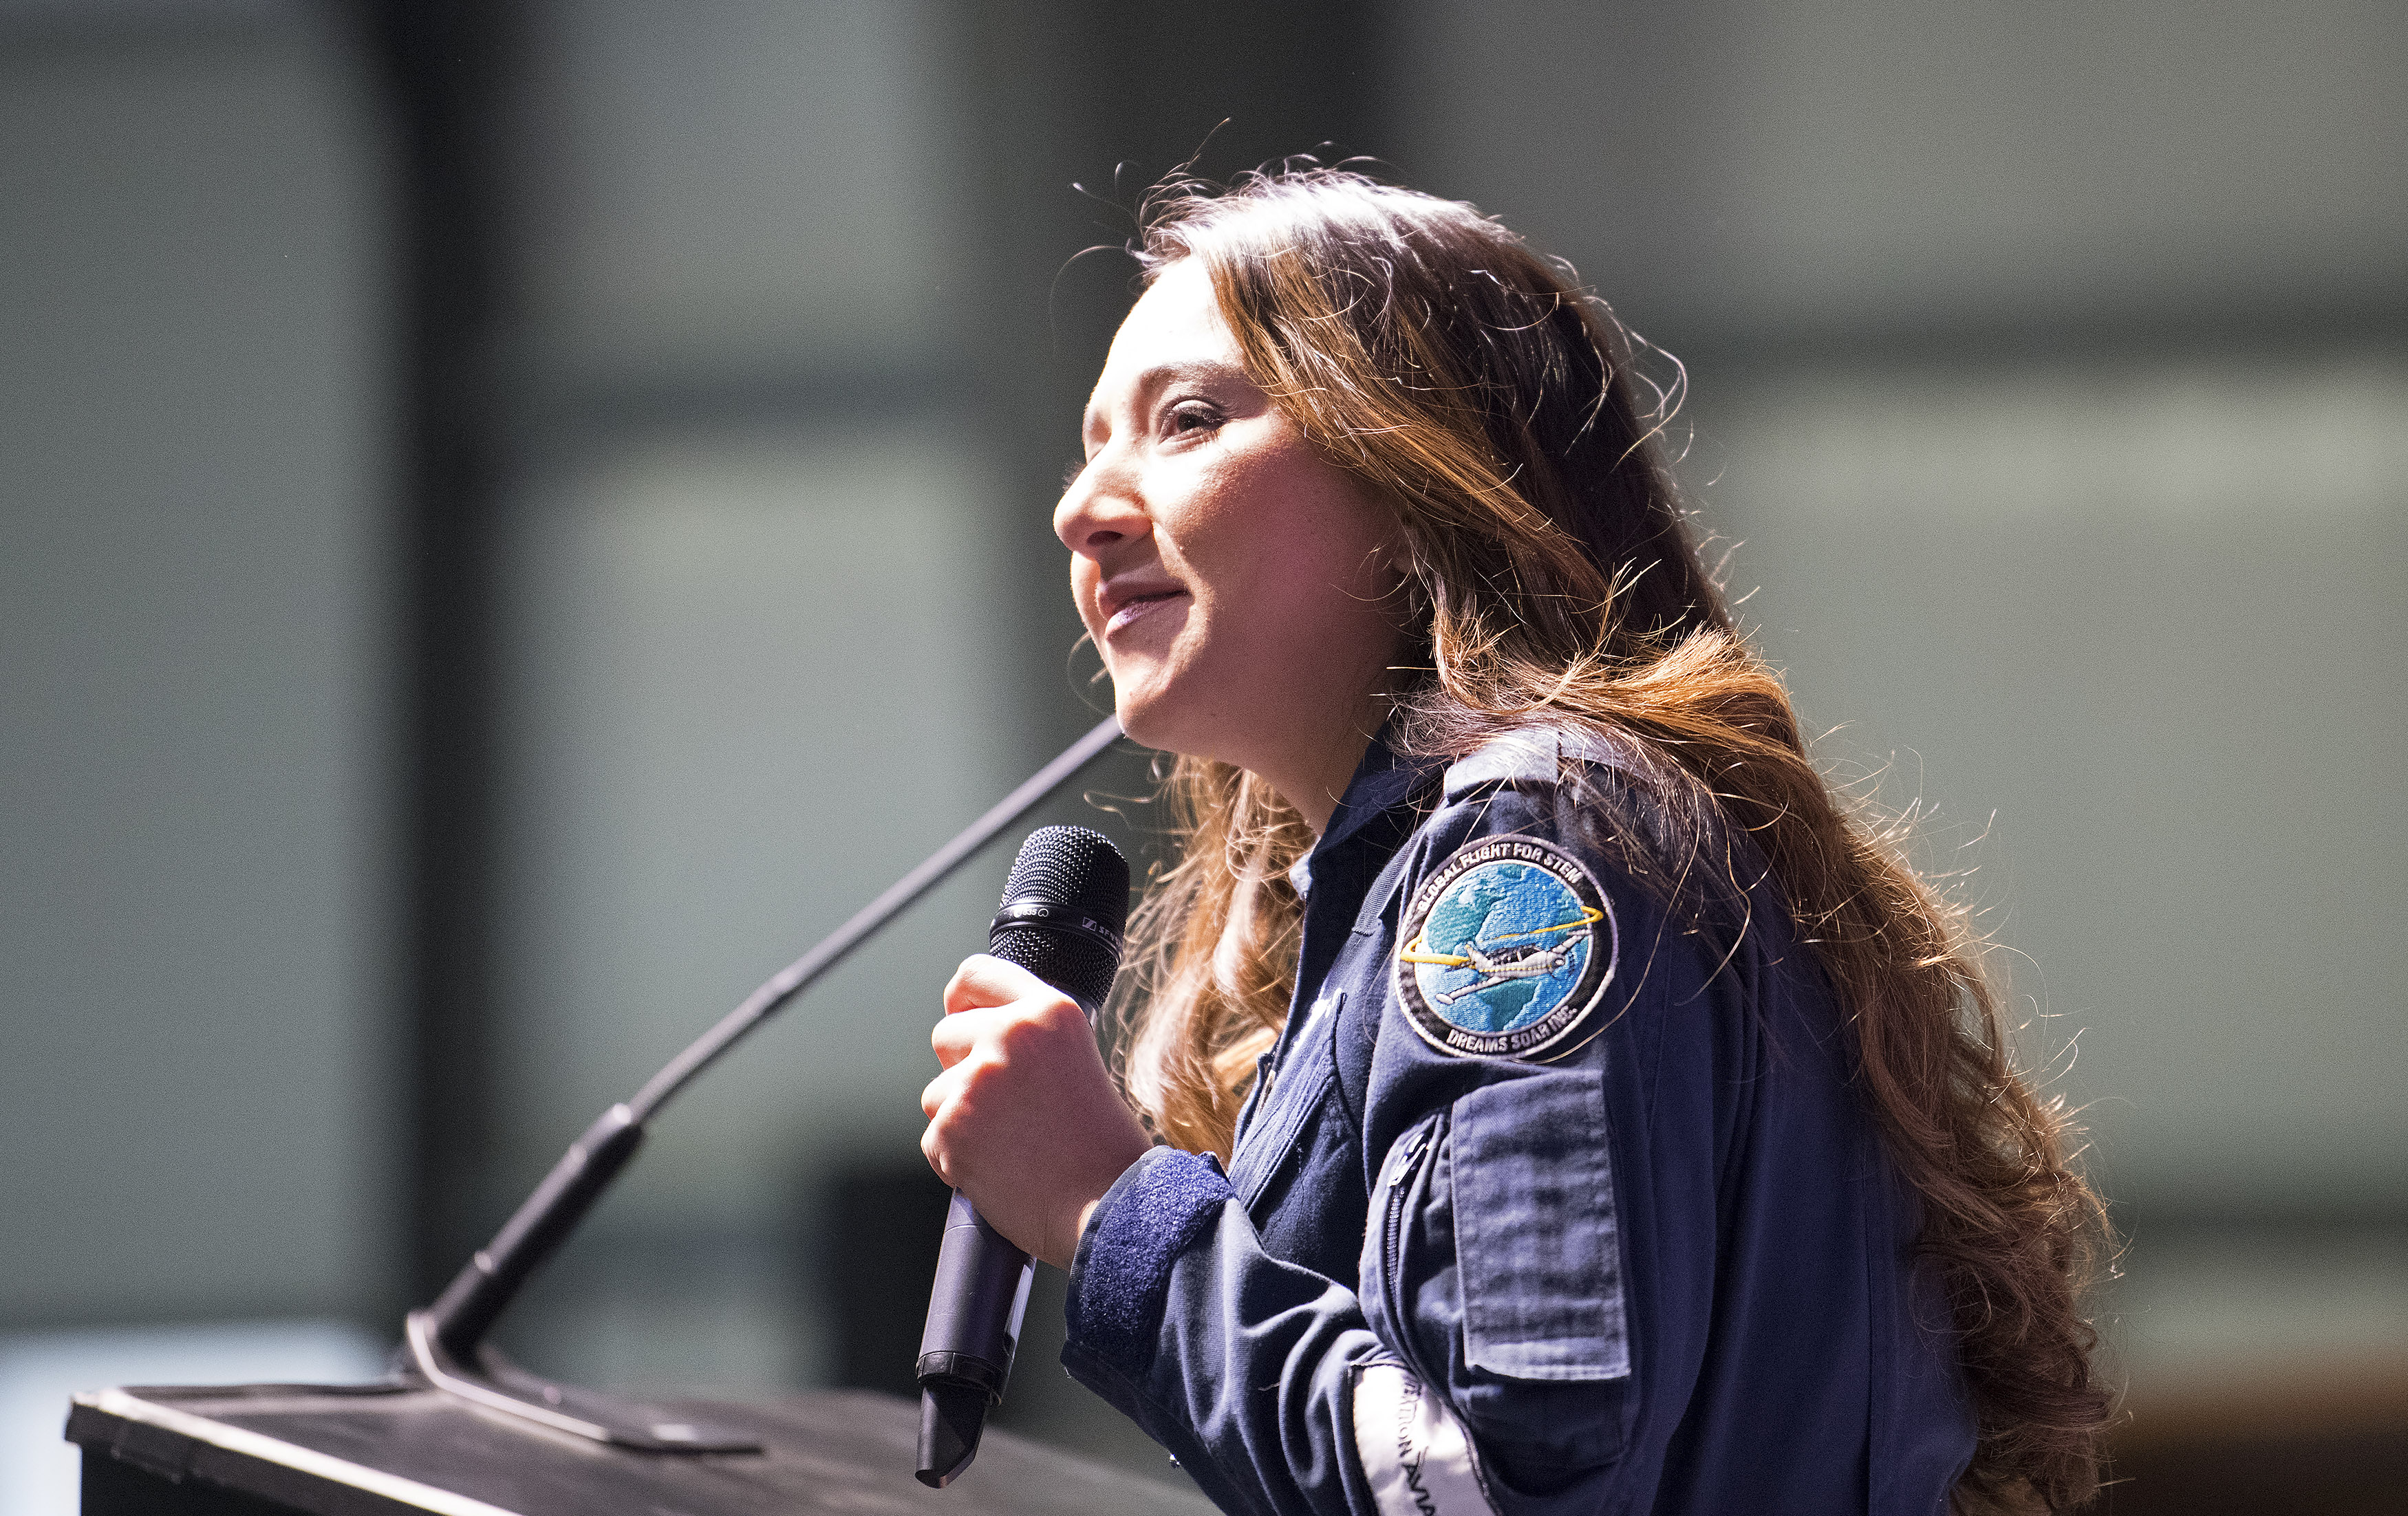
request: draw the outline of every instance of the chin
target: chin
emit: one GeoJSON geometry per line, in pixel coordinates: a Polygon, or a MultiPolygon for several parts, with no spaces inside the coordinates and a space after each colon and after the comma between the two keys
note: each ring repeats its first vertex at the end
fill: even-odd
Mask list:
{"type": "Polygon", "coordinates": [[[1195,755],[1203,751],[1197,734],[1181,720],[1181,704],[1173,693],[1152,681],[1133,681],[1126,685],[1115,684],[1115,710],[1125,736],[1141,746],[1184,755],[1195,755]]]}
{"type": "Polygon", "coordinates": [[[1158,701],[1148,697],[1144,692],[1115,691],[1115,710],[1125,735],[1140,745],[1171,751],[1170,734],[1174,723],[1167,720],[1158,701]]]}

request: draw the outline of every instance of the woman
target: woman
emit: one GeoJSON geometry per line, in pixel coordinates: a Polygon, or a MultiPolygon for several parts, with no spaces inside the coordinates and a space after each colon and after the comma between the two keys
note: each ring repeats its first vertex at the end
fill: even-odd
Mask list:
{"type": "Polygon", "coordinates": [[[1068,1367],[1169,1449],[1225,1510],[1298,1513],[1875,1512],[2071,1509],[2093,1493],[2104,1409],[2075,1300],[2098,1205],[2065,1160],[2058,1119],[2014,1072],[1977,952],[1955,912],[1837,802],[1809,761],[1780,682],[1741,641],[1684,527],[1618,326],[1558,270],[1470,207],[1316,169],[1154,203],[1140,248],[1148,286],[1117,336],[1084,422],[1085,459],[1055,512],[1077,599],[1133,738],[1170,752],[1183,852],[1140,909],[1121,1088],[1070,1002],[1010,965],[973,957],[947,988],[924,1151],[1005,1234],[1071,1273],[1068,1367]]]}

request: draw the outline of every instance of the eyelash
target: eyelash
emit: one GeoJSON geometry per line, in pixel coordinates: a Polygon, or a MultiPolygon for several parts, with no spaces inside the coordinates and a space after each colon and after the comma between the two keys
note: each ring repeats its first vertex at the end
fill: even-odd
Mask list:
{"type": "MultiPolygon", "coordinates": [[[[1182,435],[1186,429],[1176,424],[1183,417],[1194,417],[1200,423],[1196,429],[1206,430],[1217,428],[1226,419],[1207,402],[1191,399],[1175,403],[1165,415],[1173,436],[1182,435]]],[[[1065,466],[1062,478],[1062,488],[1067,492],[1087,466],[1087,459],[1074,457],[1065,466]]]]}

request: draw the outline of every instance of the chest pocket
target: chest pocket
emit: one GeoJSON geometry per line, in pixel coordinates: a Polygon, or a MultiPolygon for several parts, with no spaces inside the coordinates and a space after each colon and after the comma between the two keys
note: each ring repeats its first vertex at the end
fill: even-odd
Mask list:
{"type": "Polygon", "coordinates": [[[1599,1071],[1573,1068],[1507,1080],[1478,1089],[1455,1103],[1449,1141],[1453,1218],[1463,1308],[1462,1329],[1467,1363],[1498,1375],[1526,1380],[1606,1380],[1626,1378],[1630,1371],[1617,1218],[1599,1071]]]}
{"type": "Polygon", "coordinates": [[[1364,1205],[1355,1135],[1336,1094],[1332,1030],[1341,1006],[1334,995],[1317,1010],[1279,1062],[1271,1082],[1232,1158],[1230,1180],[1257,1230],[1264,1251],[1283,1261],[1339,1278],[1351,1271],[1361,1234],[1364,1205]]]}
{"type": "Polygon", "coordinates": [[[1344,1002],[1343,991],[1314,1005],[1294,1043],[1276,1064],[1267,1056],[1257,1075],[1256,1107],[1245,1122],[1238,1148],[1233,1151],[1229,1179],[1242,1204],[1252,1209],[1273,1176],[1294,1151],[1300,1128],[1318,1111],[1333,1076],[1328,1042],[1329,1030],[1344,1002]]]}

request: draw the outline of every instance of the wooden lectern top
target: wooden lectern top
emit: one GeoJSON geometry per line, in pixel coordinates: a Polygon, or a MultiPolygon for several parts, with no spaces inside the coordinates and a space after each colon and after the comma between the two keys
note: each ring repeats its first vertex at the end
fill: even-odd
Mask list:
{"type": "Polygon", "coordinates": [[[996,1430],[986,1433],[976,1463],[953,1488],[934,1492],[914,1481],[919,1408],[885,1395],[853,1391],[802,1395],[767,1406],[666,1400],[666,1409],[759,1437],[765,1452],[644,1454],[533,1426],[422,1387],[260,1386],[120,1389],[76,1395],[65,1436],[84,1449],[86,1516],[269,1516],[287,1511],[317,1516],[804,1516],[808,1513],[948,1513],[952,1516],[1212,1516],[1202,1496],[1091,1463],[996,1430]]]}

